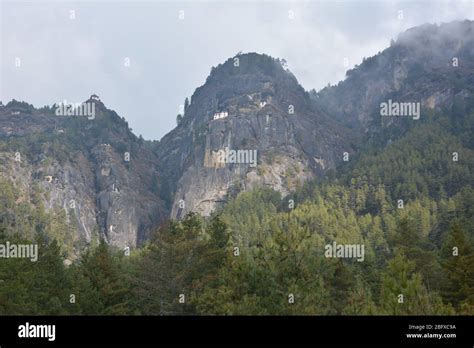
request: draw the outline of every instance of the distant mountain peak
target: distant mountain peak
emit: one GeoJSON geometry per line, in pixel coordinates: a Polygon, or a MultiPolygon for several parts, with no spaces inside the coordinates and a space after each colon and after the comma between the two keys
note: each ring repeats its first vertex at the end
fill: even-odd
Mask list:
{"type": "Polygon", "coordinates": [[[247,53],[239,53],[233,57],[231,57],[221,64],[211,69],[211,73],[208,79],[218,78],[222,76],[243,75],[263,75],[271,77],[275,77],[281,74],[288,73],[285,69],[286,64],[284,59],[274,58],[268,55],[252,52],[247,53]]]}

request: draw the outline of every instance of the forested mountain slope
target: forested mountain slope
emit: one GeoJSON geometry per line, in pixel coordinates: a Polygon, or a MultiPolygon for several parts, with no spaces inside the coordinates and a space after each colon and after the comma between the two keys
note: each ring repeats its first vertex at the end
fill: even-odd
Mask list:
{"type": "Polygon", "coordinates": [[[415,315],[426,314],[474,314],[474,95],[473,22],[467,21],[438,25],[425,25],[405,32],[388,48],[351,71],[345,81],[317,92],[306,93],[280,61],[264,55],[241,54],[214,69],[205,84],[196,90],[177,127],[159,142],[151,143],[136,138],[117,114],[98,105],[97,122],[85,119],[58,120],[49,108],[37,110],[25,103],[11,102],[0,110],[1,195],[0,241],[37,242],[41,250],[38,262],[7,260],[0,262],[0,314],[241,314],[245,315],[302,314],[332,315],[359,314],[415,315]],[[257,164],[212,161],[212,151],[226,148],[258,151],[257,164]],[[383,115],[382,107],[394,103],[415,103],[406,115],[383,115]],[[339,245],[355,246],[357,253],[348,256],[327,252],[339,245]],[[63,266],[64,260],[78,250],[83,251],[71,265],[63,266]],[[76,196],[79,203],[72,211],[64,205],[76,196]],[[127,252],[113,248],[139,245],[143,247],[127,252]],[[133,160],[127,163],[122,156],[129,151],[133,160]],[[78,295],[74,306],[70,301],[71,293],[78,295]],[[121,192],[110,188],[117,181],[121,192]],[[73,226],[74,221],[83,223],[83,228],[73,226]]]}

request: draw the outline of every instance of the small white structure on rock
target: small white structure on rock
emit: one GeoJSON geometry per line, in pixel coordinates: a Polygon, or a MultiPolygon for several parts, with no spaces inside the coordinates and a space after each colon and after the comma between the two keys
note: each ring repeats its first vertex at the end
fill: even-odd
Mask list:
{"type": "Polygon", "coordinates": [[[261,108],[265,107],[266,103],[266,101],[260,101],[260,108],[261,108]]]}
{"type": "Polygon", "coordinates": [[[224,112],[218,112],[214,114],[213,119],[214,120],[222,119],[228,117],[228,112],[226,111],[222,111],[224,112]]]}

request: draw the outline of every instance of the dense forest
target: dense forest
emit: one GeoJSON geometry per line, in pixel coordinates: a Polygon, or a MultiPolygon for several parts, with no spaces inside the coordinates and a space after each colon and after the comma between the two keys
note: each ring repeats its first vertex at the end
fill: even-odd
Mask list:
{"type": "Polygon", "coordinates": [[[27,259],[5,259],[0,262],[0,314],[145,315],[343,315],[474,314],[474,199],[473,106],[455,102],[452,109],[432,113],[403,132],[396,132],[397,127],[383,128],[362,145],[351,159],[325,177],[309,182],[288,197],[266,188],[239,193],[209,219],[190,213],[179,221],[171,220],[159,227],[146,245],[130,252],[109,247],[105,242],[88,246],[72,264],[64,264],[63,259],[69,254],[75,227],[68,220],[64,210],[47,210],[36,196],[42,193],[37,189],[30,193],[30,200],[24,199],[24,192],[6,179],[0,179],[0,243],[36,243],[40,246],[38,262],[27,259]],[[364,260],[325,257],[325,245],[334,243],[365,245],[364,260]]]}

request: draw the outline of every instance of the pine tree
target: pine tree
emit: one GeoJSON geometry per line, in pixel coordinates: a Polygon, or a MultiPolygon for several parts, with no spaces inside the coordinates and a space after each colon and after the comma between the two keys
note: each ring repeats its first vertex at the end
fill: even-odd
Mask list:
{"type": "Polygon", "coordinates": [[[406,259],[406,256],[401,252],[397,252],[394,258],[388,262],[387,266],[382,275],[382,285],[381,290],[380,305],[382,313],[389,315],[418,315],[441,314],[451,314],[452,312],[449,306],[445,306],[442,302],[441,298],[435,293],[427,291],[423,284],[421,275],[415,272],[415,263],[406,259]]]}
{"type": "Polygon", "coordinates": [[[186,96],[184,104],[184,112],[186,113],[187,110],[189,106],[189,100],[186,96]]]}
{"type": "Polygon", "coordinates": [[[202,225],[196,214],[190,213],[181,221],[171,221],[158,230],[148,250],[139,264],[133,280],[135,295],[138,299],[138,305],[143,314],[172,315],[192,313],[193,309],[191,298],[193,281],[199,277],[200,273],[205,271],[205,266],[201,263],[204,247],[201,237],[202,233],[202,225]]]}
{"type": "Polygon", "coordinates": [[[120,268],[117,261],[112,255],[105,241],[101,240],[100,244],[95,250],[86,252],[81,261],[80,265],[80,269],[82,273],[88,280],[92,286],[99,294],[99,305],[97,309],[97,314],[108,315],[127,314],[129,310],[127,303],[127,295],[129,291],[127,284],[122,276],[120,268]]]}
{"type": "Polygon", "coordinates": [[[441,250],[442,258],[442,266],[446,276],[445,283],[443,287],[443,296],[447,299],[459,310],[463,306],[463,311],[467,311],[469,315],[474,313],[474,250],[467,236],[459,224],[454,224],[451,228],[444,242],[441,250]]]}

